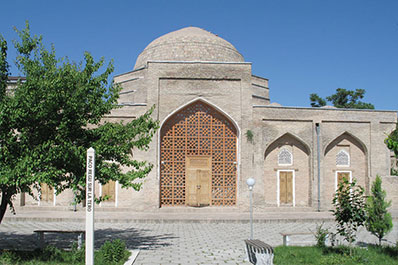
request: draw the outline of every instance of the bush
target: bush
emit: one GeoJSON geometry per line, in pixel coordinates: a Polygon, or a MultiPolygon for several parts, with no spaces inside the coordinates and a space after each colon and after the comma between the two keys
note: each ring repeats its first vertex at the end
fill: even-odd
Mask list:
{"type": "Polygon", "coordinates": [[[324,223],[320,224],[322,225],[317,225],[316,228],[316,230],[314,234],[316,241],[317,242],[316,245],[318,247],[324,248],[326,246],[325,243],[327,237],[329,233],[329,231],[326,227],[326,229],[323,228],[324,223]]]}
{"type": "Polygon", "coordinates": [[[13,251],[3,251],[0,256],[0,264],[15,264],[19,262],[20,261],[20,257],[13,251]]]}
{"type": "Polygon", "coordinates": [[[367,214],[366,221],[366,229],[371,233],[377,237],[379,241],[379,245],[381,245],[381,241],[384,236],[391,231],[393,226],[391,214],[388,212],[387,208],[391,206],[391,201],[386,201],[386,192],[382,188],[382,179],[378,175],[372,185],[371,191],[371,195],[367,198],[366,209],[367,214]]]}
{"type": "Polygon", "coordinates": [[[71,251],[71,259],[73,262],[74,263],[78,263],[85,262],[85,244],[82,245],[81,249],[79,249],[77,248],[78,244],[77,243],[73,243],[71,251]]]}
{"type": "MultiPolygon", "coordinates": [[[[342,183],[340,183],[337,190],[333,200],[333,204],[335,208],[332,212],[335,217],[335,221],[337,222],[337,233],[341,236],[352,246],[356,239],[356,233],[359,227],[363,225],[365,221],[366,216],[365,211],[365,205],[364,190],[361,186],[357,185],[355,179],[350,183],[345,177],[342,183]]],[[[352,254],[351,250],[349,254],[352,254]]]]}
{"type": "Polygon", "coordinates": [[[52,245],[47,245],[42,251],[40,258],[44,261],[64,261],[63,255],[63,251],[52,245]]]}
{"type": "Polygon", "coordinates": [[[123,259],[124,259],[125,255],[126,247],[125,242],[120,240],[121,239],[115,239],[117,240],[110,241],[106,241],[101,248],[100,251],[103,257],[106,262],[118,262],[123,259]]]}

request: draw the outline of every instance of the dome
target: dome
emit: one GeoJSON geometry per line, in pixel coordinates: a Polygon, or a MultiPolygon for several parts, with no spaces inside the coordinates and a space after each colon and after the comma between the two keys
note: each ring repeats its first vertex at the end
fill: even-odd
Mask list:
{"type": "Polygon", "coordinates": [[[164,35],[151,42],[142,52],[137,59],[134,69],[140,68],[146,65],[147,61],[206,61],[229,62],[243,62],[244,60],[242,56],[232,44],[214,34],[202,29],[195,27],[187,27],[164,35]]]}

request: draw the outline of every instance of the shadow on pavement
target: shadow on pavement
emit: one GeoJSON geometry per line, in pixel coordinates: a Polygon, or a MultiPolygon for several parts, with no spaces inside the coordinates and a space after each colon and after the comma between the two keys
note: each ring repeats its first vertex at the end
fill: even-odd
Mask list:
{"type": "MultiPolygon", "coordinates": [[[[131,228],[121,230],[119,229],[101,229],[95,230],[95,248],[97,249],[101,247],[105,241],[109,240],[120,239],[125,241],[127,249],[154,249],[171,245],[171,240],[177,238],[173,234],[151,235],[146,235],[146,230],[142,230],[131,228]]],[[[9,232],[0,232],[0,249],[7,249],[30,250],[37,248],[38,242],[35,234],[20,234],[9,232]]],[[[59,248],[67,249],[71,248],[72,244],[77,241],[77,234],[46,233],[45,236],[45,243],[57,246],[59,248]]]]}

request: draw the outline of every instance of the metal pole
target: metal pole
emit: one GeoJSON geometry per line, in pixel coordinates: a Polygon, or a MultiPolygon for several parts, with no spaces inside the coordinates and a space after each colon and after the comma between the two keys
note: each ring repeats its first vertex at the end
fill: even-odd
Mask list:
{"type": "Polygon", "coordinates": [[[250,196],[250,239],[253,240],[253,214],[252,199],[252,189],[249,190],[250,196]]]}
{"type": "Polygon", "coordinates": [[[317,145],[317,165],[318,183],[318,212],[320,212],[321,194],[320,175],[320,170],[321,172],[320,165],[320,124],[318,123],[316,123],[317,145]]]}

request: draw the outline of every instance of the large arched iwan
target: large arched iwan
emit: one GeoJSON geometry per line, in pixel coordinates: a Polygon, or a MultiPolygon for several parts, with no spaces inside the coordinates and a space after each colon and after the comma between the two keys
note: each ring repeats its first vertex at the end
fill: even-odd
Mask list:
{"type": "MultiPolygon", "coordinates": [[[[229,206],[236,205],[237,167],[237,129],[229,119],[219,111],[205,102],[199,100],[188,105],[175,113],[165,121],[161,129],[160,154],[160,206],[188,205],[188,185],[187,174],[189,161],[193,157],[209,161],[209,203],[206,205],[229,206]]],[[[200,184],[196,187],[200,188],[200,184]]]]}

